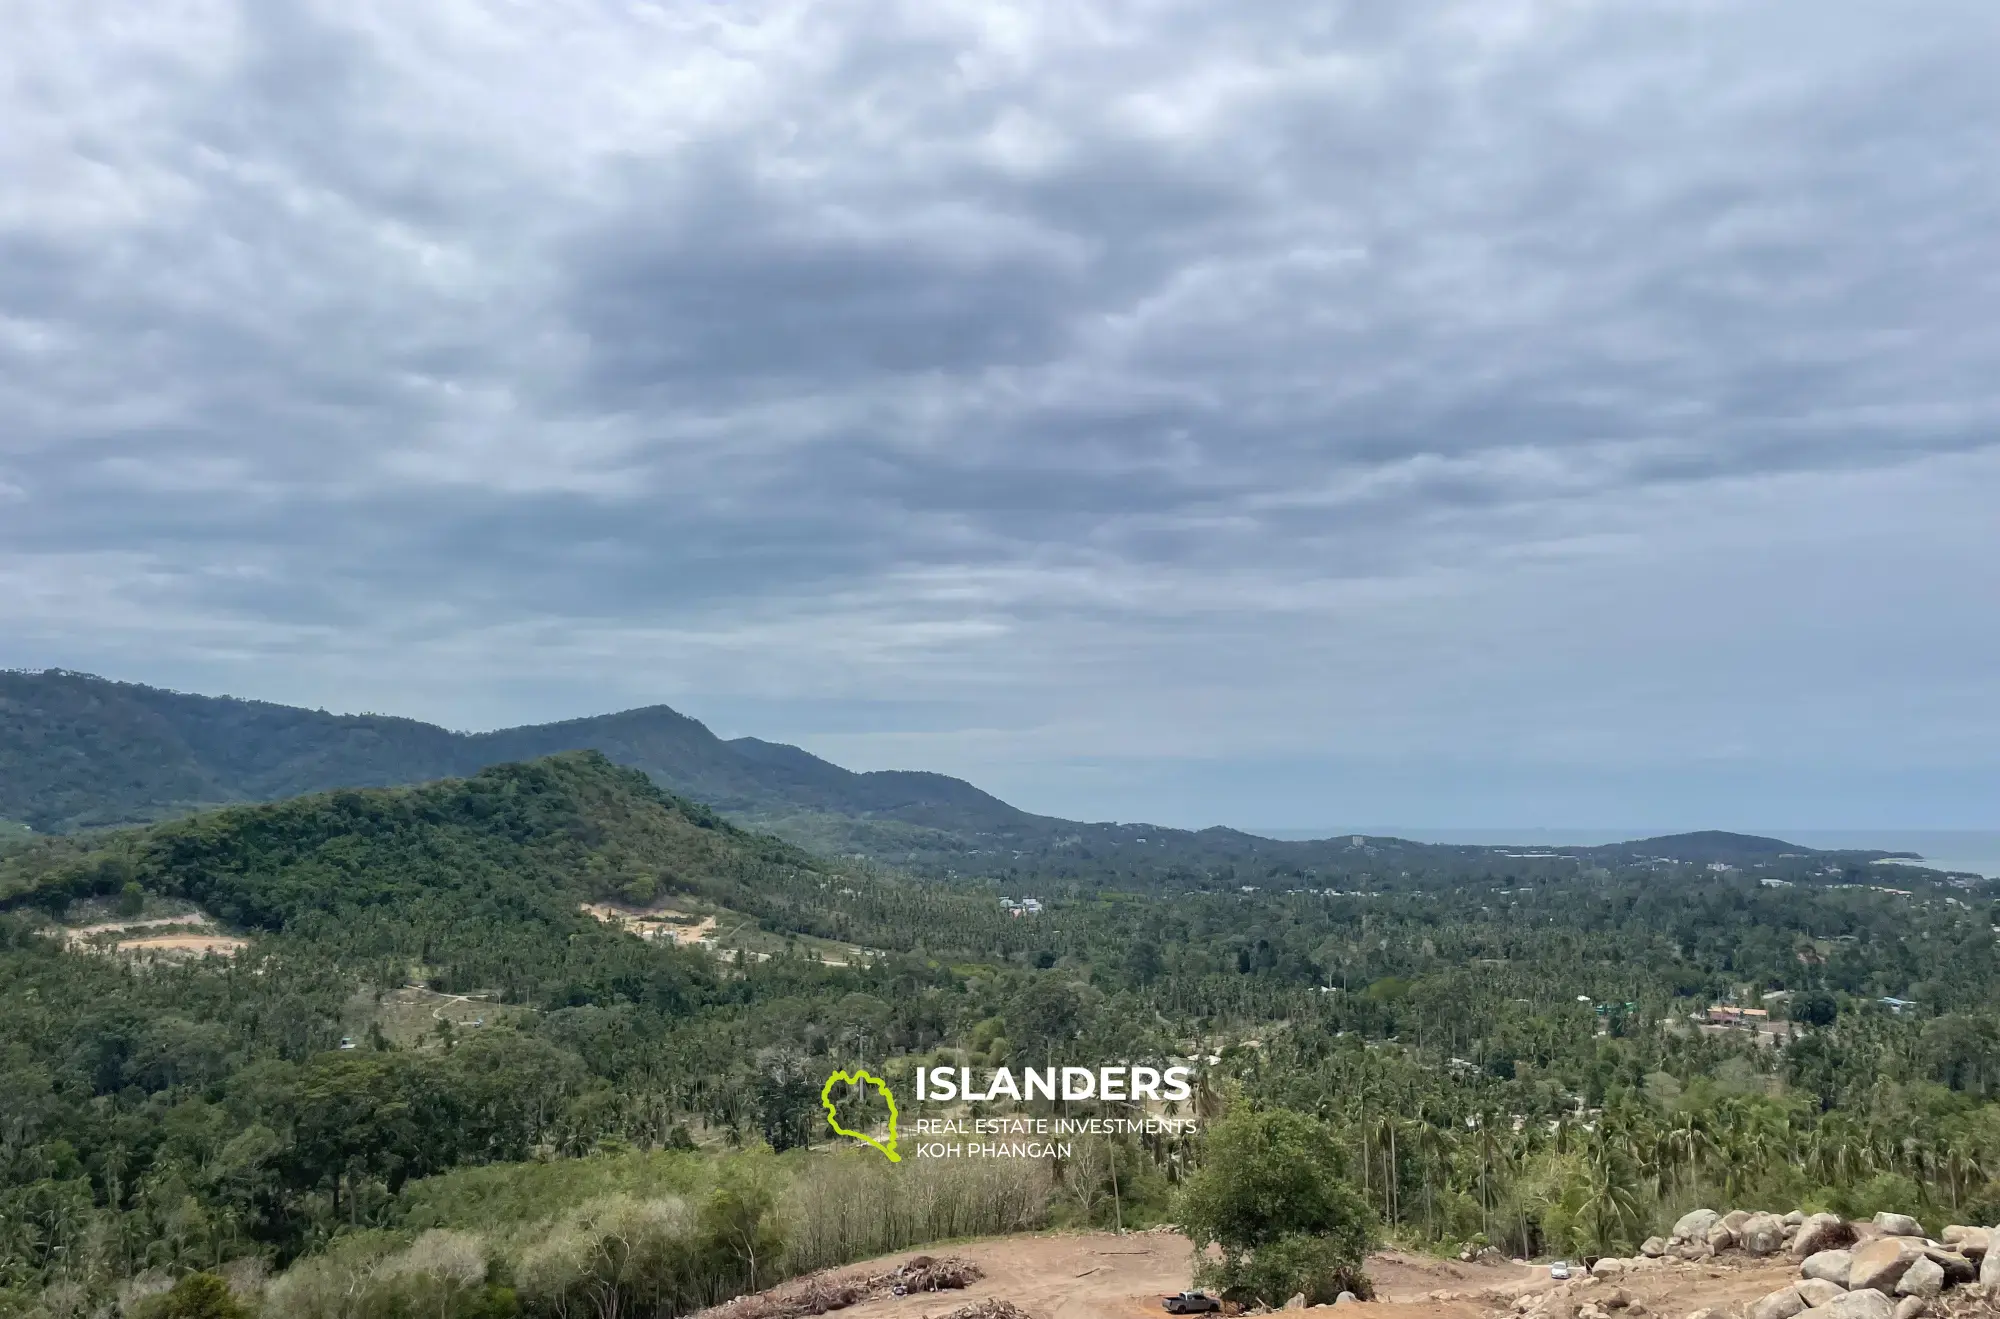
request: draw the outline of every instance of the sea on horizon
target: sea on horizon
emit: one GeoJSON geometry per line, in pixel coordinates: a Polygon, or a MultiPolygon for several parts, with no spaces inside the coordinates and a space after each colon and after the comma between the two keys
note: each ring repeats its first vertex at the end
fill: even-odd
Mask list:
{"type": "MultiPolygon", "coordinates": [[[[1924,866],[1944,871],[1967,872],[2000,879],[2000,830],[1735,829],[1731,831],[1776,838],[1821,850],[1874,850],[1918,853],[1924,866]]],[[[1246,832],[1279,839],[1298,840],[1360,835],[1396,837],[1423,843],[1483,846],[1594,846],[1685,831],[1665,828],[1607,829],[1520,828],[1486,829],[1437,829],[1374,826],[1370,827],[1253,829],[1246,832]]]]}

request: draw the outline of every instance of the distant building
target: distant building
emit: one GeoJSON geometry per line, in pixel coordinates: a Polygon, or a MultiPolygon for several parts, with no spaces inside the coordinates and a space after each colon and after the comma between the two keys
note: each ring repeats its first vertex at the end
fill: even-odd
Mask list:
{"type": "Polygon", "coordinates": [[[1884,996],[1877,1000],[1879,1004],[1887,1008],[1893,1013],[1899,1015],[1910,1009],[1919,1006],[1916,1002],[1891,996],[1884,996]]]}

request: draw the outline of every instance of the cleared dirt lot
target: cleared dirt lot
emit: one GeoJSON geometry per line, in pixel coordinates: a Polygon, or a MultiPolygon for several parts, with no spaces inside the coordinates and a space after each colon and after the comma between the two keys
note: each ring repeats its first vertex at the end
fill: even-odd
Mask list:
{"type": "MultiPolygon", "coordinates": [[[[995,1238],[937,1248],[932,1253],[966,1259],[978,1264],[986,1276],[964,1290],[868,1300],[839,1313],[859,1319],[922,1319],[988,1298],[1006,1299],[1039,1319],[1159,1319],[1161,1295],[1190,1287],[1191,1246],[1181,1235],[1161,1232],[1116,1233],[1092,1232],[995,1238]]],[[[1370,1260],[1370,1273],[1383,1300],[1356,1314],[1392,1319],[1420,1314],[1441,1319],[1473,1319],[1492,1307],[1473,1302],[1437,1303],[1423,1299],[1436,1290],[1481,1292],[1494,1287],[1525,1287],[1546,1272],[1515,1265],[1471,1265],[1385,1251],[1370,1260]]],[[[916,1252],[902,1252],[878,1262],[855,1266],[853,1272],[876,1273],[916,1252]]]]}
{"type": "Polygon", "coordinates": [[[106,952],[127,956],[158,956],[172,958],[195,958],[212,954],[230,958],[248,946],[247,941],[223,933],[212,919],[196,910],[182,914],[104,922],[75,927],[59,928],[56,932],[70,950],[106,952]]]}
{"type": "MultiPolygon", "coordinates": [[[[1179,1234],[1090,1232],[993,1238],[917,1252],[907,1251],[839,1273],[875,1274],[918,1253],[948,1255],[976,1262],[986,1276],[964,1290],[866,1300],[838,1313],[856,1319],[932,1319],[988,1297],[1010,1301],[1037,1319],[1160,1319],[1160,1296],[1190,1286],[1191,1247],[1179,1234]]],[[[1578,1280],[1565,1286],[1552,1282],[1545,1266],[1465,1263],[1387,1250],[1371,1257],[1368,1267],[1378,1299],[1351,1311],[1355,1319],[1483,1319],[1510,1311],[1515,1297],[1558,1289],[1563,1295],[1548,1312],[1556,1316],[1621,1289],[1655,1319],[1679,1319],[1707,1306],[1734,1310],[1796,1278],[1796,1263],[1783,1258],[1760,1261],[1730,1258],[1695,1263],[1663,1262],[1611,1282],[1578,1280]]]]}

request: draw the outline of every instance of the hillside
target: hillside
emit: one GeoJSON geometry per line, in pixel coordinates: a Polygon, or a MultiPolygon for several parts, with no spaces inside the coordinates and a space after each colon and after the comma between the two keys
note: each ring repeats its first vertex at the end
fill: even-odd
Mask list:
{"type": "Polygon", "coordinates": [[[822,880],[814,860],[776,839],[744,833],[703,808],[663,793],[643,776],[588,752],[489,768],[472,777],[400,789],[346,789],[264,805],[230,807],[145,828],[75,839],[47,839],[0,859],[0,910],[36,909],[61,916],[75,904],[119,897],[131,886],[151,896],[190,904],[234,930],[251,935],[293,935],[344,962],[426,966],[441,986],[501,988],[507,997],[532,1002],[551,993],[548,977],[559,973],[529,947],[567,939],[616,954],[622,942],[579,909],[588,900],[647,905],[678,893],[711,901],[744,900],[776,916],[804,890],[817,892],[822,880]]]}
{"type": "Polygon", "coordinates": [[[850,771],[793,746],[752,738],[720,739],[699,721],[663,706],[477,734],[462,734],[413,720],[374,715],[340,715],[255,701],[189,695],[61,671],[0,673],[0,817],[50,832],[162,819],[205,805],[269,800],[341,787],[378,787],[472,774],[488,766],[586,749],[643,772],[662,788],[821,854],[858,855],[926,874],[980,874],[1009,882],[1175,885],[1345,878],[1342,882],[1399,883],[1438,874],[1574,872],[1580,867],[1638,864],[1765,866],[1793,873],[1863,865],[1886,852],[1814,852],[1776,840],[1717,833],[1680,835],[1600,848],[1555,848],[1526,859],[1515,848],[1429,845],[1378,836],[1282,842],[1222,827],[1195,831],[1148,825],[1081,822],[1028,814],[956,778],[921,771],[850,771]]]}
{"type": "Polygon", "coordinates": [[[969,835],[997,828],[1033,827],[1034,818],[959,780],[923,772],[851,773],[801,750],[748,738],[724,742],[699,722],[664,706],[478,734],[458,733],[418,721],[377,715],[344,715],[234,698],[191,695],[52,669],[45,672],[0,671],[0,817],[46,832],[154,820],[204,805],[270,800],[333,788],[388,786],[469,774],[491,764],[528,760],[570,750],[597,750],[618,763],[643,770],[669,791],[748,818],[841,814],[969,835]]]}
{"type": "MultiPolygon", "coordinates": [[[[50,1312],[72,1286],[107,1304],[127,1282],[251,1259],[287,1272],[264,1314],[355,1313],[296,1305],[297,1289],[395,1285],[441,1246],[423,1228],[484,1235],[457,1240],[534,1319],[578,1313],[573,1248],[647,1222],[660,1258],[701,1264],[671,1295],[621,1313],[679,1313],[774,1278],[709,1248],[760,1222],[757,1257],[788,1272],[904,1245],[1039,1224],[1147,1225],[1165,1214],[1208,1137],[1182,1132],[1082,1131],[1058,1172],[1039,1158],[880,1158],[829,1147],[820,1089],[834,1069],[871,1064],[907,1101],[916,1067],[1019,1068],[1076,1059],[1203,1059],[1205,1105],[1324,1122],[1311,1146],[1368,1175],[1357,1191],[1393,1238],[1457,1248],[1479,1236],[1521,1256],[1634,1248],[1700,1197],[1922,1212],[1928,1225],[2000,1215],[2000,1084],[1990,893],[1760,883],[1749,872],[1696,866],[1663,883],[1655,859],[1615,868],[1543,856],[1486,880],[1209,883],[1147,892],[1036,883],[1041,910],[1003,906],[992,884],[913,880],[752,834],[587,750],[407,788],[342,789],[114,831],[36,838],[0,854],[0,1223],[37,1228],[0,1232],[0,1314],[50,1312]],[[1587,1148],[1631,1188],[1629,1222],[1586,1220],[1592,1187],[1577,1119],[1615,1113],[1587,1148]],[[1756,1031],[1706,1019],[1709,1005],[1748,1001],[1800,1016],[1756,1031]],[[1685,1118],[1708,1144],[1676,1145],[1685,1118]]],[[[1407,845],[1351,837],[1332,843],[1385,872],[1407,845]]],[[[1186,837],[1217,854],[1258,840],[1211,830],[1186,837]]],[[[1068,1116],[1121,1116],[1115,1107],[1083,1100],[1068,1116]]],[[[1126,848],[1157,847],[1156,832],[1132,830],[1126,848]]],[[[517,1311],[428,1308],[462,1319],[517,1311]]]]}

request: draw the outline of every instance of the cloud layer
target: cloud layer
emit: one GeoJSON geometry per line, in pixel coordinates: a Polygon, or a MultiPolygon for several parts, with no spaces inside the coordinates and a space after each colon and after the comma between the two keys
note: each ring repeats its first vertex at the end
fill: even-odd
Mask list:
{"type": "Polygon", "coordinates": [[[0,67],[0,660],[487,726],[665,699],[730,730],[798,741],[854,765],[940,767],[1049,811],[1267,823],[1708,823],[1722,809],[1783,823],[1987,824],[2000,774],[2000,428],[2000,186],[1986,161],[2000,126],[2000,11],[1986,3],[1438,1],[1296,7],[1124,2],[370,4],[28,1],[0,67]]]}

